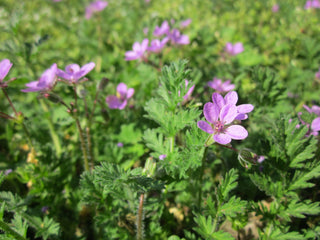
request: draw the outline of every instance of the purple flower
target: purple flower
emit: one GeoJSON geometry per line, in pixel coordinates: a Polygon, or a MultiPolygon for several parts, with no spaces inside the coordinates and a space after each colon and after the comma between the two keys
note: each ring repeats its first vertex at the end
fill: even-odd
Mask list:
{"type": "Polygon", "coordinates": [[[319,71],[315,73],[315,77],[319,80],[320,80],[320,69],[319,67],[319,71]]]}
{"type": "Polygon", "coordinates": [[[305,105],[302,106],[310,113],[314,113],[319,116],[320,116],[320,107],[316,105],[313,105],[311,108],[311,110],[309,107],[305,105]]]}
{"type": "Polygon", "coordinates": [[[144,55],[147,49],[149,41],[148,39],[144,39],[141,44],[139,42],[135,42],[133,45],[133,51],[127,51],[125,54],[125,60],[127,61],[139,59],[144,59],[144,55]]]}
{"type": "Polygon", "coordinates": [[[229,92],[235,88],[235,86],[234,84],[230,84],[231,81],[229,80],[222,82],[222,80],[215,77],[214,78],[213,80],[208,82],[208,86],[214,89],[219,93],[229,92]]]}
{"type": "Polygon", "coordinates": [[[57,76],[69,81],[69,82],[74,84],[78,82],[78,80],[85,76],[87,74],[91,71],[92,71],[95,66],[95,63],[91,62],[87,64],[86,64],[80,68],[81,67],[77,64],[71,64],[66,66],[65,71],[58,69],[57,70],[57,76]]]}
{"type": "MultiPolygon", "coordinates": [[[[320,131],[320,107],[315,105],[310,109],[308,106],[304,105],[303,106],[310,114],[314,113],[319,116],[312,121],[311,125],[303,120],[301,117],[302,113],[300,112],[298,112],[298,117],[302,125],[305,125],[309,128],[308,132],[307,132],[306,136],[308,136],[312,135],[317,136],[319,131],[320,131]]],[[[300,128],[301,125],[299,124],[297,124],[296,127],[297,129],[300,128]]]]}
{"type": "Polygon", "coordinates": [[[107,7],[108,3],[107,1],[103,1],[100,0],[93,2],[86,7],[85,16],[86,19],[90,19],[92,17],[93,13],[102,11],[103,9],[107,7]]]}
{"type": "Polygon", "coordinates": [[[191,19],[187,19],[185,20],[180,23],[180,27],[183,28],[187,27],[192,21],[191,19]]]}
{"type": "MultiPolygon", "coordinates": [[[[195,87],[195,85],[194,85],[190,87],[187,92],[183,97],[184,98],[184,102],[185,102],[189,100],[193,91],[195,87]]],[[[187,90],[189,83],[189,81],[187,80],[185,80],[185,87],[187,90]]]]}
{"type": "MultiPolygon", "coordinates": [[[[231,91],[224,96],[226,97],[222,97],[219,93],[213,93],[212,95],[212,99],[214,104],[217,105],[218,109],[222,109],[226,104],[236,105],[236,104],[238,100],[238,96],[237,92],[233,91],[231,91]]],[[[254,108],[254,106],[250,104],[243,104],[236,106],[238,115],[235,118],[235,120],[244,120],[248,118],[248,117],[247,113],[251,112],[254,108]]]]}
{"type": "Polygon", "coordinates": [[[122,142],[118,142],[117,145],[119,147],[123,147],[123,143],[122,142]]]}
{"type": "Polygon", "coordinates": [[[164,48],[166,44],[169,40],[169,39],[170,38],[166,37],[164,38],[160,41],[159,39],[155,39],[151,41],[150,47],[146,48],[148,49],[148,51],[159,53],[164,48]]]}
{"type": "Polygon", "coordinates": [[[0,63],[0,87],[6,87],[8,82],[7,80],[7,82],[3,82],[4,79],[8,73],[11,68],[13,64],[11,63],[9,59],[3,59],[0,63]]]}
{"type": "Polygon", "coordinates": [[[6,175],[6,176],[10,174],[12,171],[12,169],[8,169],[4,171],[4,175],[6,175]]]}
{"type": "Polygon", "coordinates": [[[120,83],[117,87],[117,94],[115,97],[114,95],[106,97],[106,102],[111,109],[124,109],[127,104],[127,101],[132,97],[134,93],[134,89],[132,88],[130,88],[128,89],[126,84],[122,83],[120,83]]]}
{"type": "Polygon", "coordinates": [[[320,4],[319,0],[310,0],[306,1],[304,8],[307,9],[316,8],[320,8],[320,4]]]}
{"type": "Polygon", "coordinates": [[[274,4],[272,7],[272,12],[276,13],[277,12],[279,11],[279,5],[278,4],[274,4]]]}
{"type": "Polygon", "coordinates": [[[163,154],[159,156],[159,160],[163,160],[168,156],[164,154],[163,154]]]}
{"type": "Polygon", "coordinates": [[[159,37],[165,34],[169,34],[170,30],[170,29],[169,25],[167,21],[164,21],[160,27],[156,26],[154,31],[153,34],[154,36],[159,37]]]}
{"type": "Polygon", "coordinates": [[[56,79],[57,65],[55,62],[53,65],[42,74],[38,81],[33,81],[29,83],[28,83],[25,85],[29,88],[21,90],[23,92],[38,92],[38,91],[42,92],[46,92],[52,90],[56,82],[56,79]]]}
{"type": "Polygon", "coordinates": [[[189,37],[186,35],[181,35],[180,31],[177,29],[173,29],[168,35],[168,36],[170,39],[172,44],[176,44],[185,45],[190,43],[189,37]]]}
{"type": "Polygon", "coordinates": [[[198,121],[197,126],[202,130],[212,135],[214,141],[220,144],[226,144],[230,143],[232,139],[239,140],[245,139],[249,135],[245,128],[239,125],[233,125],[232,123],[238,115],[237,107],[232,104],[226,104],[220,109],[218,105],[213,103],[209,102],[204,105],[203,113],[206,119],[209,123],[202,121],[198,121]]]}
{"type": "Polygon", "coordinates": [[[228,42],[227,44],[226,42],[225,50],[229,55],[234,56],[244,51],[244,49],[242,43],[238,42],[233,45],[232,43],[228,42]]]}

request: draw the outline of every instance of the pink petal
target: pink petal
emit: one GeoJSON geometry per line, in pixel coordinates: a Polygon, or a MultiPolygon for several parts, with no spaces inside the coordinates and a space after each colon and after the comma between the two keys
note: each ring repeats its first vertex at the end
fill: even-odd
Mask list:
{"type": "Polygon", "coordinates": [[[114,109],[118,109],[121,104],[122,104],[116,96],[112,95],[113,96],[107,96],[106,99],[106,103],[108,104],[109,108],[114,109]]]}
{"type": "Polygon", "coordinates": [[[225,105],[225,101],[222,96],[218,93],[213,93],[212,96],[212,100],[214,104],[218,106],[219,110],[219,112],[224,105],[225,105]]]}
{"type": "Polygon", "coordinates": [[[3,59],[0,63],[0,81],[3,80],[8,73],[11,68],[13,64],[11,63],[9,59],[3,59]]]}
{"type": "Polygon", "coordinates": [[[204,121],[201,120],[197,122],[197,126],[202,130],[210,134],[213,134],[214,132],[211,126],[211,125],[204,121]]]}
{"type": "Polygon", "coordinates": [[[233,91],[232,91],[228,93],[227,93],[224,98],[226,104],[232,104],[236,105],[237,101],[238,101],[238,97],[237,92],[233,91]]]}
{"type": "Polygon", "coordinates": [[[231,138],[229,135],[225,134],[221,134],[223,133],[215,135],[213,136],[215,137],[213,137],[215,141],[219,143],[225,145],[223,144],[227,144],[231,142],[231,138]]]}
{"type": "Polygon", "coordinates": [[[67,65],[65,69],[67,74],[74,74],[79,71],[80,71],[80,66],[77,64],[70,64],[68,65],[67,65]]]}
{"type": "Polygon", "coordinates": [[[74,78],[77,80],[83,77],[91,71],[92,71],[95,66],[95,63],[91,62],[87,64],[85,64],[85,65],[81,67],[80,71],[76,72],[74,78]]]}
{"type": "Polygon", "coordinates": [[[214,103],[209,102],[204,105],[204,109],[203,112],[205,117],[208,122],[213,123],[217,121],[219,116],[219,110],[218,106],[213,104],[214,103]]]}
{"type": "Polygon", "coordinates": [[[225,133],[229,135],[232,139],[240,140],[245,139],[248,135],[248,134],[247,130],[243,127],[239,125],[231,125],[233,126],[229,126],[225,131],[225,133]]]}
{"type": "Polygon", "coordinates": [[[235,117],[238,115],[236,106],[235,105],[227,104],[221,109],[220,114],[220,120],[225,123],[223,124],[228,124],[234,121],[235,117]]]}
{"type": "Polygon", "coordinates": [[[126,98],[127,94],[127,85],[124,83],[119,83],[117,87],[117,91],[120,95],[122,98],[126,98]]]}
{"type": "Polygon", "coordinates": [[[311,127],[312,131],[317,132],[315,131],[320,131],[320,117],[317,118],[312,121],[311,127]]]}
{"type": "Polygon", "coordinates": [[[127,92],[127,94],[126,98],[128,99],[132,97],[134,93],[134,89],[133,88],[129,88],[127,92]]]}
{"type": "Polygon", "coordinates": [[[242,104],[238,106],[237,105],[237,109],[239,113],[245,113],[243,114],[251,112],[254,108],[254,106],[250,104],[242,104]]]}

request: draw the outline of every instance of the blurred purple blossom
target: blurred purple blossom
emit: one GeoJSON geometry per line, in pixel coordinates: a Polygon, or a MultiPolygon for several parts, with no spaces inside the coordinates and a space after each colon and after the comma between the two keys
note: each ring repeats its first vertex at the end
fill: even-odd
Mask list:
{"type": "Polygon", "coordinates": [[[238,115],[237,107],[232,104],[225,104],[220,110],[219,105],[209,102],[204,105],[203,113],[206,119],[209,123],[202,121],[198,121],[197,126],[202,130],[212,135],[214,141],[220,144],[226,144],[230,143],[232,139],[239,140],[245,139],[248,135],[247,130],[243,126],[237,125],[233,125],[232,123],[238,115]]]}
{"type": "Polygon", "coordinates": [[[120,110],[124,109],[127,104],[127,101],[132,97],[134,93],[134,89],[132,88],[130,88],[128,89],[126,84],[122,83],[120,83],[117,87],[117,94],[115,97],[114,95],[108,96],[106,98],[106,102],[111,109],[120,109],[120,110]]]}
{"type": "Polygon", "coordinates": [[[222,82],[222,80],[215,77],[214,76],[213,80],[208,82],[208,86],[214,89],[219,93],[223,93],[228,92],[234,89],[235,87],[235,85],[233,84],[231,84],[231,80],[228,80],[224,82],[222,82]]]}
{"type": "Polygon", "coordinates": [[[153,34],[154,36],[159,37],[165,34],[169,34],[170,30],[170,29],[169,25],[167,21],[164,21],[160,27],[156,26],[154,31],[153,34]]]}
{"type": "Polygon", "coordinates": [[[43,206],[41,209],[42,214],[43,213],[47,213],[49,209],[49,207],[47,206],[43,206]]]}
{"type": "Polygon", "coordinates": [[[155,39],[151,41],[150,45],[151,46],[147,48],[147,50],[153,52],[157,53],[161,52],[161,50],[165,47],[166,43],[170,40],[168,39],[170,38],[166,37],[164,38],[160,41],[159,39],[155,39]]]}
{"type": "Polygon", "coordinates": [[[8,169],[4,171],[4,175],[6,175],[6,176],[10,174],[13,170],[12,169],[8,169]]]}
{"type": "Polygon", "coordinates": [[[279,11],[279,5],[278,4],[274,4],[272,7],[272,12],[276,13],[277,12],[279,11]]]}
{"type": "Polygon", "coordinates": [[[80,68],[81,67],[77,64],[70,64],[66,66],[65,71],[58,69],[57,70],[57,76],[69,81],[71,83],[77,83],[79,79],[80,79],[90,72],[91,71],[92,71],[95,66],[95,63],[91,62],[87,64],[86,64],[80,68]]]}
{"type": "Polygon", "coordinates": [[[229,55],[234,56],[244,51],[244,50],[243,46],[241,42],[238,42],[233,45],[232,43],[228,42],[227,44],[226,42],[225,50],[229,55]]]}
{"type": "Polygon", "coordinates": [[[303,105],[304,108],[310,113],[314,113],[319,116],[320,116],[320,107],[316,105],[313,105],[310,109],[307,105],[303,105]]]}
{"type": "Polygon", "coordinates": [[[11,63],[9,59],[3,59],[0,63],[0,87],[6,87],[8,82],[10,81],[10,80],[6,82],[3,82],[4,79],[7,75],[13,64],[11,63]]]}
{"type": "Polygon", "coordinates": [[[168,36],[170,39],[172,44],[186,45],[190,43],[189,37],[186,35],[181,35],[180,31],[177,29],[173,29],[168,35],[168,36]]]}
{"type": "Polygon", "coordinates": [[[216,93],[216,92],[212,94],[212,100],[215,105],[221,110],[224,106],[228,104],[235,105],[237,109],[237,115],[235,118],[235,120],[244,120],[248,118],[247,112],[248,113],[250,113],[254,108],[254,106],[250,104],[243,104],[236,106],[236,104],[238,100],[238,96],[237,92],[233,91],[231,91],[224,96],[226,97],[222,97],[219,93],[216,93]]]}
{"type": "Polygon", "coordinates": [[[193,21],[190,19],[190,18],[183,21],[180,23],[180,27],[183,28],[187,27],[189,25],[191,25],[189,24],[193,21]]]}
{"type": "Polygon", "coordinates": [[[107,7],[108,3],[107,1],[103,1],[100,0],[93,2],[89,4],[86,8],[85,13],[85,17],[86,19],[90,19],[95,12],[99,12],[103,10],[103,9],[107,7]]]}
{"type": "Polygon", "coordinates": [[[57,65],[55,62],[49,69],[45,70],[45,71],[41,76],[38,81],[33,81],[29,83],[28,83],[25,85],[29,88],[21,90],[23,92],[38,92],[36,91],[44,92],[51,91],[54,86],[56,82],[57,77],[56,75],[57,69],[57,65]]]}
{"type": "MultiPolygon", "coordinates": [[[[304,105],[303,106],[308,112],[308,113],[312,114],[313,113],[317,115],[318,117],[313,120],[311,124],[311,125],[303,120],[301,117],[302,113],[300,112],[299,111],[297,115],[302,125],[306,125],[309,129],[309,130],[306,135],[307,136],[313,135],[316,136],[320,133],[318,133],[320,130],[320,107],[315,105],[310,108],[308,106],[304,105]]],[[[296,128],[300,128],[301,125],[297,123],[296,128]]]]}
{"type": "Polygon", "coordinates": [[[148,47],[149,40],[148,39],[144,39],[141,44],[139,42],[135,42],[133,45],[133,51],[127,51],[125,54],[125,60],[127,61],[141,59],[143,60],[144,59],[144,55],[148,47]]]}
{"type": "MultiPolygon", "coordinates": [[[[184,98],[184,102],[188,101],[191,97],[191,95],[195,87],[195,85],[194,85],[190,87],[187,92],[183,97],[184,98]]],[[[189,83],[189,81],[185,79],[185,87],[187,90],[189,83]]]]}
{"type": "Polygon", "coordinates": [[[319,0],[310,0],[306,1],[304,8],[307,9],[316,8],[320,8],[320,4],[319,0]]]}
{"type": "Polygon", "coordinates": [[[315,73],[315,77],[319,80],[320,80],[320,69],[319,67],[319,71],[315,73]]]}
{"type": "Polygon", "coordinates": [[[117,145],[119,147],[123,147],[123,143],[122,142],[118,142],[117,145]]]}
{"type": "Polygon", "coordinates": [[[164,154],[163,154],[159,156],[159,160],[163,160],[168,156],[164,154]]]}

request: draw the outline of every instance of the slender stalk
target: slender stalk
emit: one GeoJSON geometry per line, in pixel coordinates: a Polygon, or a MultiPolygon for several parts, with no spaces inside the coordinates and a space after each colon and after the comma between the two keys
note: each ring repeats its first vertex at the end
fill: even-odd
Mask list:
{"type": "Polygon", "coordinates": [[[174,148],[174,135],[173,137],[169,137],[170,145],[170,152],[173,152],[174,148]]]}
{"type": "Polygon", "coordinates": [[[140,196],[140,200],[139,205],[137,217],[137,240],[142,240],[143,238],[143,208],[144,198],[144,194],[141,194],[140,196]]]}
{"type": "Polygon", "coordinates": [[[90,170],[88,160],[87,150],[84,138],[82,129],[78,118],[77,117],[75,118],[77,127],[79,132],[80,137],[81,147],[83,155],[84,161],[84,165],[85,171],[89,171],[90,170]]]}
{"type": "Polygon", "coordinates": [[[10,227],[8,224],[0,220],[0,229],[1,229],[10,234],[16,239],[19,240],[25,240],[27,239],[22,236],[17,232],[11,228],[10,227]]]}
{"type": "Polygon", "coordinates": [[[198,208],[200,211],[202,199],[202,182],[204,173],[206,157],[207,153],[208,146],[207,148],[206,146],[203,152],[202,163],[200,171],[199,180],[199,190],[198,195],[199,193],[198,198],[198,208]]]}
{"type": "Polygon", "coordinates": [[[90,160],[90,169],[92,170],[94,166],[94,159],[92,145],[91,139],[90,128],[88,127],[86,127],[86,134],[87,142],[88,152],[88,156],[90,160]]]}
{"type": "Polygon", "coordinates": [[[14,112],[16,117],[18,117],[18,114],[14,106],[7,93],[5,89],[6,88],[2,88],[3,92],[7,99],[10,105],[14,112]]]}

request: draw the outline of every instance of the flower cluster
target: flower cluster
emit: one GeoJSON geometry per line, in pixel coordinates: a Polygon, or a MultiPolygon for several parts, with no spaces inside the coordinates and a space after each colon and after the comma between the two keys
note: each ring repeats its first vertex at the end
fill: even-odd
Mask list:
{"type": "Polygon", "coordinates": [[[91,3],[86,7],[85,13],[85,17],[86,19],[90,19],[94,13],[102,11],[102,10],[108,6],[108,2],[99,0],[96,1],[91,3]]]}
{"type": "Polygon", "coordinates": [[[214,89],[219,93],[223,93],[228,92],[234,89],[235,87],[235,85],[233,84],[231,84],[231,80],[228,80],[224,82],[222,82],[222,80],[215,77],[214,76],[213,80],[208,82],[208,86],[213,89],[214,89]]]}
{"type": "Polygon", "coordinates": [[[238,43],[233,44],[229,42],[227,42],[225,48],[225,52],[231,56],[233,56],[237,55],[245,50],[244,49],[244,48],[241,42],[236,42],[238,43]]]}
{"type": "Polygon", "coordinates": [[[320,80],[320,69],[319,67],[319,71],[315,73],[315,78],[318,80],[320,80]]]}
{"type": "Polygon", "coordinates": [[[106,98],[106,102],[111,109],[120,109],[120,110],[124,109],[127,104],[128,100],[132,97],[134,93],[134,89],[132,88],[130,88],[128,89],[126,84],[124,83],[120,83],[117,87],[117,94],[115,95],[107,96],[106,98]]]}
{"type": "Polygon", "coordinates": [[[38,80],[39,81],[33,81],[29,83],[26,84],[27,88],[20,91],[25,92],[47,92],[52,90],[55,85],[57,81],[57,77],[60,77],[64,79],[67,83],[71,84],[75,84],[80,82],[82,81],[78,81],[81,79],[92,70],[95,66],[96,65],[92,62],[89,63],[80,68],[80,66],[76,64],[71,64],[67,66],[66,67],[65,71],[61,70],[57,68],[57,64],[55,63],[48,69],[44,72],[38,80]]]}
{"type": "MultiPolygon", "coordinates": [[[[146,54],[151,52],[154,53],[160,53],[169,42],[174,45],[185,45],[190,43],[189,36],[181,34],[179,30],[174,27],[171,31],[168,21],[164,21],[160,26],[156,26],[153,35],[156,37],[161,37],[165,34],[165,37],[161,39],[154,39],[150,41],[146,37],[142,42],[135,42],[132,47],[132,50],[125,52],[125,60],[128,61],[134,60],[138,60],[146,61],[148,57],[146,54]],[[151,43],[149,47],[149,42],[151,43]]],[[[187,26],[191,23],[191,19],[187,19],[180,24],[181,28],[185,28],[187,26]]],[[[143,31],[146,32],[146,29],[143,31]]]]}
{"type": "Polygon", "coordinates": [[[232,139],[239,140],[245,139],[248,135],[247,130],[243,126],[235,124],[236,120],[243,120],[248,118],[247,113],[251,112],[254,108],[254,106],[250,104],[244,104],[236,106],[238,100],[238,96],[236,92],[232,91],[227,94],[224,98],[218,93],[213,93],[212,98],[213,102],[209,102],[204,105],[204,109],[203,111],[206,121],[198,121],[197,126],[202,130],[210,134],[215,142],[222,144],[229,144],[232,139]]]}
{"type": "Polygon", "coordinates": [[[320,4],[319,0],[310,0],[306,1],[304,8],[307,9],[316,8],[320,8],[320,4]]]}

